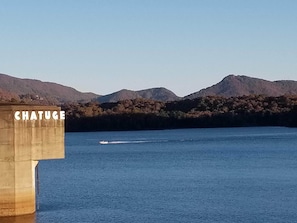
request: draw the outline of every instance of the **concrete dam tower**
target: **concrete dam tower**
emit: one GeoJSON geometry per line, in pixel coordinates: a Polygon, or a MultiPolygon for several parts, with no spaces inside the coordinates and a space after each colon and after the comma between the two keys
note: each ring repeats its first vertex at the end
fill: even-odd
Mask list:
{"type": "Polygon", "coordinates": [[[59,159],[64,158],[64,127],[65,113],[59,107],[53,106],[40,106],[22,105],[0,104],[0,217],[9,216],[13,216],[31,214],[36,211],[35,190],[35,168],[39,160],[52,159],[59,159]]]}

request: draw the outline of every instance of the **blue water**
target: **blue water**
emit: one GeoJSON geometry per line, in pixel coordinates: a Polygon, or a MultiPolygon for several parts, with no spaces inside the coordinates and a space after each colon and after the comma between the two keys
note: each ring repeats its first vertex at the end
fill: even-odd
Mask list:
{"type": "Polygon", "coordinates": [[[38,198],[39,210],[36,215],[36,222],[40,223],[59,222],[203,222],[211,223],[216,222],[270,222],[297,222],[297,129],[291,128],[259,128],[187,129],[177,130],[122,132],[66,133],[66,158],[62,160],[41,161],[39,165],[40,193],[38,198]],[[108,144],[101,145],[100,140],[108,144]]]}

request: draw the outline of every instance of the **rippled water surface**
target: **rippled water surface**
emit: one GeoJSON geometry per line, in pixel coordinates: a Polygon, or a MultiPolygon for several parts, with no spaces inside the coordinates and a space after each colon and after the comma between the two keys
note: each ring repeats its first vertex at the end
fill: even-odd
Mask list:
{"type": "Polygon", "coordinates": [[[66,159],[60,160],[41,161],[39,165],[40,193],[38,197],[39,210],[36,215],[36,223],[61,222],[215,222],[296,222],[297,216],[297,129],[281,128],[223,128],[221,129],[194,129],[126,132],[66,133],[66,159]]]}

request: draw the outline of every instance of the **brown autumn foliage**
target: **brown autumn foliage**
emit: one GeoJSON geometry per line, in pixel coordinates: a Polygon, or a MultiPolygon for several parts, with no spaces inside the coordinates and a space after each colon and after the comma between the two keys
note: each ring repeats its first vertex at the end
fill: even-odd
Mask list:
{"type": "Polygon", "coordinates": [[[265,125],[292,126],[297,126],[297,96],[290,96],[290,95],[275,97],[269,97],[261,95],[252,95],[248,96],[232,97],[228,98],[217,96],[202,97],[190,100],[190,99],[168,102],[163,102],[146,99],[123,100],[118,102],[101,104],[93,102],[84,104],[80,103],[76,104],[64,104],[63,108],[66,112],[67,121],[66,126],[68,131],[82,131],[115,130],[148,129],[178,128],[197,127],[217,127],[240,126],[261,126],[265,125]]]}
{"type": "MultiPolygon", "coordinates": [[[[139,98],[131,100],[125,100],[117,102],[109,103],[90,102],[86,103],[67,103],[62,105],[62,109],[66,111],[66,131],[91,131],[114,130],[131,130],[154,129],[188,128],[207,127],[222,127],[245,126],[286,126],[297,127],[297,95],[287,95],[276,97],[270,97],[262,95],[248,95],[250,96],[231,97],[211,96],[167,102],[139,98]]],[[[43,100],[37,100],[31,95],[27,95],[19,99],[7,100],[1,99],[2,102],[25,103],[34,104],[49,104],[50,102],[43,100]]]]}

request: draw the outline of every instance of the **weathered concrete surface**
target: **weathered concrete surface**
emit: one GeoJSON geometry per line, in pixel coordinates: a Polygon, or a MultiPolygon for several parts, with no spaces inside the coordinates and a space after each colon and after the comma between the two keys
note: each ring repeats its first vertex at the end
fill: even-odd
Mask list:
{"type": "Polygon", "coordinates": [[[34,214],[31,214],[27,215],[14,216],[6,217],[0,217],[0,223],[36,223],[36,215],[34,214]]]}
{"type": "Polygon", "coordinates": [[[53,106],[40,106],[18,105],[0,105],[0,216],[14,216],[34,213],[36,209],[35,198],[35,168],[39,160],[50,159],[57,159],[64,158],[64,117],[59,107],[53,106]]]}

